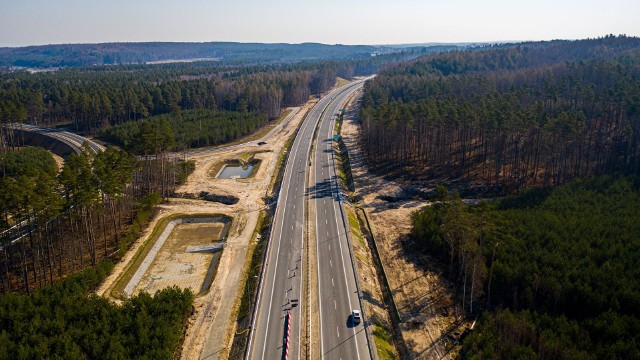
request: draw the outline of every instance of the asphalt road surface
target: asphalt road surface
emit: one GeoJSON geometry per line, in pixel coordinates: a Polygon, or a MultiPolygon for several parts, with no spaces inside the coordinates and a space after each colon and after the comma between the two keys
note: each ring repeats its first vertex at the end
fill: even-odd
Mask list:
{"type": "MultiPolygon", "coordinates": [[[[309,156],[312,137],[318,121],[329,119],[338,106],[337,101],[344,98],[363,82],[349,84],[335,90],[321,99],[308,114],[294,141],[285,170],[267,253],[265,268],[258,295],[258,303],[248,347],[248,359],[283,359],[285,354],[286,314],[290,312],[290,336],[288,354],[288,359],[298,359],[300,355],[300,337],[302,324],[300,320],[301,308],[306,305],[301,297],[303,270],[303,237],[305,233],[305,222],[304,215],[308,195],[315,197],[315,190],[306,188],[307,171],[310,167],[309,156]],[[292,299],[301,301],[298,306],[292,306],[292,299]]],[[[356,337],[351,335],[353,341],[348,341],[349,337],[345,323],[351,310],[343,315],[340,323],[345,329],[342,340],[346,344],[338,347],[338,351],[354,349],[356,337]]],[[[341,300],[341,310],[357,303],[357,295],[349,294],[350,288],[345,285],[341,300]]],[[[327,346],[332,346],[333,342],[327,337],[327,346]]],[[[328,205],[333,202],[329,199],[325,199],[328,205]]],[[[332,219],[332,226],[335,227],[336,220],[332,219]]],[[[342,283],[348,280],[342,275],[342,283]]],[[[325,145],[320,139],[318,145],[325,145]]],[[[322,228],[323,234],[326,228],[323,224],[322,228]]],[[[348,356],[344,359],[357,357],[348,356]]],[[[360,358],[366,358],[365,353],[360,358]]],[[[324,140],[324,135],[319,137],[324,140]]]]}
{"type": "Polygon", "coordinates": [[[313,356],[314,359],[371,359],[362,319],[358,324],[354,322],[351,316],[353,309],[361,310],[352,263],[349,244],[346,236],[347,232],[340,201],[340,196],[335,167],[333,145],[333,132],[336,115],[350,93],[344,93],[337,96],[327,109],[319,126],[317,145],[314,151],[315,162],[314,166],[315,182],[309,189],[311,204],[315,209],[317,252],[318,295],[320,308],[320,356],[313,356]]]}
{"type": "Polygon", "coordinates": [[[69,145],[76,153],[80,153],[83,143],[87,142],[91,150],[95,153],[102,152],[105,148],[101,145],[91,140],[70,132],[56,129],[46,128],[25,124],[16,123],[8,125],[12,128],[27,131],[38,133],[48,136],[69,145]]]}

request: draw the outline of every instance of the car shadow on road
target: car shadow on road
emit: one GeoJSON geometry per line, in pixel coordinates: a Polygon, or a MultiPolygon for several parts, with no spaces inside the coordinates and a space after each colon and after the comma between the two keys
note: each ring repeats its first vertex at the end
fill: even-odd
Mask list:
{"type": "Polygon", "coordinates": [[[353,318],[353,315],[349,315],[347,319],[346,324],[347,328],[353,328],[358,326],[361,322],[355,322],[353,318]]]}

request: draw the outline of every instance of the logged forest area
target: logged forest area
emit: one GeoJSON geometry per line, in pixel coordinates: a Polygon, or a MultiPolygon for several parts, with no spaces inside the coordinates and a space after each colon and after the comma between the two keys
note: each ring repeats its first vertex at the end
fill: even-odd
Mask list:
{"type": "Polygon", "coordinates": [[[441,183],[478,193],[509,194],[530,186],[549,186],[561,184],[576,178],[609,174],[637,174],[640,170],[640,38],[608,36],[603,38],[574,41],[558,41],[484,47],[429,56],[388,67],[365,86],[361,116],[364,143],[369,165],[380,174],[395,177],[402,175],[413,183],[434,184],[441,183]]]}

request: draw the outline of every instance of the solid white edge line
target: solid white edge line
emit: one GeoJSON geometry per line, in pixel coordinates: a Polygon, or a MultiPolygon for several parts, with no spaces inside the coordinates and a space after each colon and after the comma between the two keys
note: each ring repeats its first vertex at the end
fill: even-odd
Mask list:
{"type": "MultiPolygon", "coordinates": [[[[267,329],[269,326],[270,315],[272,306],[275,280],[277,273],[280,246],[282,237],[283,227],[286,211],[286,201],[284,201],[283,205],[281,226],[280,227],[280,231],[276,256],[276,261],[275,265],[270,298],[268,315],[266,323],[267,329]]],[[[288,197],[288,192],[284,191],[285,188],[282,183],[279,194],[278,204],[280,204],[284,193],[288,197]]],[[[265,336],[262,352],[260,358],[264,359],[264,353],[266,348],[267,336],[265,336]]],[[[286,171],[289,170],[289,179],[286,183],[290,182],[293,166],[289,169],[285,164],[285,179],[286,177],[286,171]]],[[[250,350],[246,353],[251,355],[251,344],[255,333],[250,337],[248,345],[250,350]]],[[[302,126],[302,132],[304,132],[308,125],[306,121],[302,126]]],[[[300,144],[294,140],[294,144],[292,146],[292,151],[295,144],[298,149],[300,144]]],[[[257,301],[260,302],[260,294],[257,301]]],[[[256,307],[262,304],[257,303],[256,307]]],[[[279,205],[275,216],[280,207],[279,205]]],[[[262,288],[258,290],[261,293],[262,288]]],[[[294,155],[294,163],[296,155],[294,155]]],[[[268,334],[267,330],[264,334],[268,334]]],[[[288,159],[286,164],[289,164],[288,159]]],[[[297,135],[295,139],[298,139],[297,135]]]]}
{"type": "MultiPolygon", "coordinates": [[[[279,250],[281,242],[282,235],[282,231],[284,220],[284,216],[286,213],[286,200],[284,203],[284,208],[282,211],[281,231],[279,235],[278,247],[278,251],[276,255],[276,262],[274,270],[274,279],[272,282],[272,291],[270,297],[270,303],[267,320],[266,324],[268,329],[269,323],[271,310],[273,299],[273,286],[275,282],[277,271],[279,255],[279,250]]],[[[330,98],[329,96],[337,92],[343,93],[357,84],[360,84],[357,82],[335,90],[331,92],[317,103],[318,106],[322,100],[330,98]]],[[[327,101],[326,105],[315,123],[314,130],[315,133],[315,129],[321,121],[322,115],[327,108],[333,103],[332,99],[327,101]]],[[[255,331],[251,330],[252,334],[249,339],[248,347],[249,351],[246,352],[248,358],[250,356],[253,337],[255,336],[255,331]]],[[[260,302],[262,291],[262,286],[259,290],[256,307],[257,310],[259,306],[261,306],[260,302]]],[[[300,139],[297,135],[295,141],[296,151],[295,157],[297,157],[297,150],[299,147],[300,139]]],[[[301,133],[304,133],[309,124],[307,121],[303,126],[301,133]]],[[[266,336],[265,339],[265,344],[263,345],[263,349],[261,358],[264,358],[264,353],[266,346],[266,336]]],[[[281,186],[279,200],[282,199],[282,195],[284,187],[285,186],[281,186]]],[[[311,145],[309,141],[307,153],[307,157],[309,156],[309,152],[311,145]]],[[[293,166],[289,172],[289,178],[288,182],[290,182],[293,166]]],[[[298,337],[298,351],[299,351],[300,347],[300,334],[298,337]]],[[[322,339],[322,322],[320,320],[321,335],[322,339]]],[[[318,256],[318,247],[316,247],[316,256],[318,256]]],[[[254,326],[257,321],[257,314],[255,317],[254,326]]],[[[268,252],[272,251],[271,245],[267,251],[268,252]]],[[[317,225],[316,227],[316,242],[317,240],[317,225]]],[[[237,145],[238,146],[246,145],[246,143],[237,145]]],[[[318,264],[318,277],[319,275],[319,262],[318,264]]],[[[321,347],[323,347],[323,342],[321,339],[321,347]]],[[[320,305],[321,307],[321,299],[319,295],[320,305]]],[[[316,213],[316,223],[317,221],[317,211],[316,213]]],[[[299,335],[301,330],[299,326],[299,335]]],[[[315,110],[315,106],[312,110],[315,110]]],[[[290,116],[294,116],[291,113],[290,116]]],[[[292,152],[294,152],[292,147],[292,152]]],[[[300,353],[298,352],[298,357],[300,353]]],[[[289,163],[287,160],[287,164],[289,163]]],[[[285,167],[285,171],[287,170],[285,167]]],[[[317,173],[317,166],[316,171],[317,173]]],[[[306,166],[305,169],[306,172],[306,166]]],[[[316,205],[317,208],[317,202],[316,205]]]]}
{"type": "MultiPolygon", "coordinates": [[[[333,203],[334,217],[336,225],[338,236],[338,243],[339,243],[342,260],[343,273],[345,281],[345,285],[347,288],[347,294],[349,305],[352,309],[353,307],[350,295],[349,283],[347,279],[346,272],[344,257],[342,246],[342,242],[340,234],[340,227],[338,223],[337,215],[336,206],[337,201],[333,200],[332,196],[333,203]]],[[[356,349],[357,359],[360,359],[359,349],[358,344],[356,332],[354,325],[353,330],[355,345],[356,349]]],[[[329,161],[330,169],[333,168],[333,173],[337,178],[337,175],[334,161],[329,161]]],[[[336,182],[336,192],[339,192],[339,188],[336,182]]],[[[333,181],[330,184],[332,191],[333,189],[333,181]]],[[[345,230],[345,235],[346,240],[346,227],[345,230]]],[[[334,128],[330,126],[331,130],[334,128]]],[[[332,159],[333,157],[333,151],[332,154],[332,159]]],[[[334,123],[332,121],[330,124],[334,123]]],[[[340,206],[340,204],[337,205],[340,206]]]]}

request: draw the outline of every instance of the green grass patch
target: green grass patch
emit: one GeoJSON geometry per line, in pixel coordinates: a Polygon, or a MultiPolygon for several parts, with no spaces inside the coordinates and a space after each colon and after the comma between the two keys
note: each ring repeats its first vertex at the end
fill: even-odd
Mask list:
{"type": "Polygon", "coordinates": [[[250,152],[246,153],[244,153],[239,156],[240,161],[244,163],[248,163],[254,158],[255,154],[256,153],[250,152]]]}
{"type": "Polygon", "coordinates": [[[377,322],[373,324],[373,330],[372,334],[375,342],[379,359],[384,360],[393,360],[398,358],[398,355],[394,347],[392,338],[390,334],[386,328],[377,322]]]}
{"type": "Polygon", "coordinates": [[[221,162],[217,162],[212,165],[211,166],[208,173],[211,178],[215,179],[218,177],[216,177],[223,167],[223,166],[227,165],[227,162],[225,161],[219,161],[221,162]]]}
{"type": "Polygon", "coordinates": [[[289,138],[285,143],[284,146],[279,155],[277,163],[276,162],[275,176],[272,177],[272,180],[269,186],[269,189],[275,189],[276,184],[281,181],[285,171],[281,171],[286,164],[287,158],[288,160],[288,155],[290,151],[294,141],[297,134],[297,129],[289,138]]]}
{"type": "MultiPolygon", "coordinates": [[[[340,185],[344,192],[351,192],[355,191],[355,187],[353,180],[348,154],[348,150],[342,138],[339,138],[337,142],[334,142],[334,150],[338,164],[337,168],[340,185]]],[[[343,115],[341,115],[335,120],[334,131],[336,134],[340,134],[343,120],[343,115]]]]}
{"type": "Polygon", "coordinates": [[[357,240],[359,245],[366,247],[365,239],[364,239],[357,216],[355,212],[345,207],[347,214],[348,221],[350,226],[353,237],[357,240]]]}
{"type": "Polygon", "coordinates": [[[336,134],[340,134],[341,130],[342,123],[343,117],[341,116],[339,116],[334,123],[334,133],[336,134]]]}

